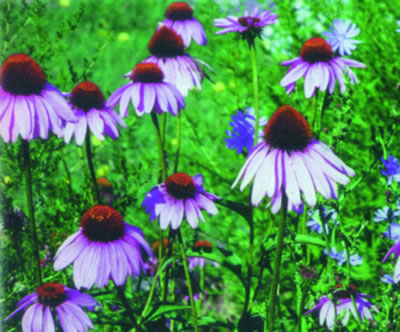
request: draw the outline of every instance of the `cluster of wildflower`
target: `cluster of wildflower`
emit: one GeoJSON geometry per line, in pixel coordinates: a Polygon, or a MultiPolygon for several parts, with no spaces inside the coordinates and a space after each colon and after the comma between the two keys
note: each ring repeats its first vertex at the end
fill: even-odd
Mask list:
{"type": "Polygon", "coordinates": [[[309,227],[314,231],[320,234],[324,233],[323,232],[323,226],[325,229],[325,233],[329,235],[330,231],[328,224],[330,223],[336,227],[339,223],[337,219],[337,214],[336,210],[327,208],[324,206],[322,206],[321,209],[313,210],[309,210],[308,213],[310,220],[305,224],[309,227]]]}
{"type": "MultiPolygon", "coordinates": [[[[192,41],[204,46],[207,41],[202,25],[193,17],[193,9],[184,2],[174,2],[167,8],[165,20],[159,25],[148,44],[150,55],[124,76],[130,81],[113,92],[107,100],[98,86],[90,81],[80,82],[68,93],[63,94],[49,83],[41,67],[27,54],[14,54],[6,59],[0,69],[0,102],[2,106],[0,120],[0,135],[5,142],[15,142],[20,135],[23,140],[38,138],[47,139],[49,130],[69,143],[73,135],[78,146],[86,139],[90,140],[90,131],[101,141],[107,136],[116,139],[120,134],[119,126],[126,128],[123,118],[128,116],[129,104],[133,106],[137,115],[169,113],[176,116],[185,106],[184,99],[192,89],[201,89],[201,82],[207,75],[203,68],[212,69],[205,63],[186,52],[192,41]],[[119,115],[113,110],[119,105],[119,115]]],[[[313,138],[311,128],[302,114],[291,106],[282,104],[266,123],[263,117],[255,127],[256,117],[249,109],[232,117],[232,132],[228,131],[227,146],[241,153],[245,147],[250,152],[232,187],[241,182],[240,191],[253,181],[251,203],[257,207],[267,195],[273,214],[282,208],[298,212],[303,210],[303,201],[312,207],[316,205],[318,192],[326,199],[338,199],[337,184],[345,185],[355,173],[322,142],[313,138]],[[264,125],[261,137],[255,128],[264,125]]],[[[52,315],[56,313],[63,331],[86,331],[88,327],[93,328],[93,324],[80,307],[84,306],[92,310],[99,304],[90,296],[79,292],[79,288],[105,287],[111,279],[117,286],[122,286],[129,275],[140,275],[146,268],[142,250],[154,261],[153,253],[145,239],[142,230],[125,222],[119,212],[107,205],[96,205],[87,210],[82,216],[79,229],[65,240],[54,257],[54,268],[57,272],[73,263],[73,281],[78,291],[57,283],[46,283],[37,288],[36,292],[25,297],[17,304],[18,309],[6,319],[27,308],[22,320],[23,331],[55,331],[55,323],[52,315]]],[[[325,33],[329,40],[317,37],[306,40],[297,58],[280,63],[290,68],[279,84],[290,94],[295,90],[296,81],[303,77],[305,98],[311,98],[318,90],[333,93],[337,81],[343,93],[346,88],[344,74],[347,74],[352,84],[359,82],[350,67],[365,68],[363,63],[342,56],[351,53],[359,41],[351,39],[360,33],[356,26],[349,21],[335,20],[330,32],[325,33]]],[[[220,198],[204,190],[202,174],[193,176],[180,172],[171,175],[147,193],[142,204],[151,221],[159,217],[160,228],[177,230],[185,218],[192,228],[198,228],[198,220],[205,221],[201,209],[212,215],[218,214],[214,201],[220,198]]],[[[278,15],[255,8],[251,13],[246,11],[242,17],[231,16],[213,21],[215,26],[222,29],[217,34],[236,32],[253,48],[264,27],[276,23],[278,15]]],[[[337,305],[328,297],[323,297],[309,313],[320,308],[320,323],[326,321],[328,328],[332,329],[335,315],[345,312],[342,324],[347,321],[350,311],[355,315],[352,301],[354,297],[359,316],[372,319],[371,309],[377,310],[367,299],[368,295],[344,290],[335,294],[337,305]]],[[[348,258],[351,265],[361,264],[361,256],[349,256],[332,248],[329,255],[342,265],[348,258]]],[[[308,225],[321,234],[324,226],[329,231],[326,221],[335,218],[333,212],[323,210],[323,223],[311,220],[308,225]]],[[[397,177],[398,161],[395,167],[392,159],[387,166],[388,184],[397,177]]],[[[191,271],[197,266],[203,267],[206,261],[203,257],[188,257],[191,271]]],[[[394,252],[396,258],[400,255],[399,242],[385,256],[384,261],[394,252]]],[[[195,243],[195,248],[206,250],[212,245],[205,241],[195,243]]],[[[395,281],[400,280],[400,264],[396,264],[395,281]]]]}
{"type": "Polygon", "coordinates": [[[381,160],[384,165],[386,169],[382,169],[381,171],[382,175],[387,176],[387,184],[390,186],[392,183],[393,178],[397,183],[400,183],[400,167],[398,159],[391,155],[389,155],[387,160],[385,160],[382,156],[381,160]]]}

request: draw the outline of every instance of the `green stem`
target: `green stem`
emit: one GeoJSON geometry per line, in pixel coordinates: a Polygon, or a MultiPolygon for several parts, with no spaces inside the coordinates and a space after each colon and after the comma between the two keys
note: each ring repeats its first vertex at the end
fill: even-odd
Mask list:
{"type": "Polygon", "coordinates": [[[193,297],[193,293],[191,281],[189,271],[187,259],[186,255],[183,241],[181,233],[179,228],[177,232],[180,246],[183,263],[187,285],[189,293],[190,301],[192,310],[192,314],[194,330],[196,332],[198,332],[198,325],[197,318],[196,305],[193,297]]]}
{"type": "Polygon", "coordinates": [[[325,224],[325,220],[322,224],[323,236],[324,237],[327,251],[327,259],[328,275],[330,278],[334,276],[333,271],[331,259],[330,255],[331,249],[331,248],[328,235],[326,229],[325,224]]]}
{"type": "Polygon", "coordinates": [[[275,316],[275,312],[277,301],[277,292],[279,284],[281,263],[283,247],[283,239],[286,225],[287,213],[287,198],[285,193],[282,193],[282,217],[280,221],[278,231],[277,238],[276,253],[274,263],[273,279],[272,284],[269,304],[267,312],[267,324],[269,332],[273,332],[274,328],[275,316]]]}
{"type": "Polygon", "coordinates": [[[167,172],[165,159],[164,152],[163,143],[158,122],[156,113],[153,111],[151,112],[151,116],[155,129],[155,131],[157,142],[159,153],[160,173],[159,171],[158,178],[158,182],[161,182],[160,183],[167,178],[167,172]]]}
{"type": "Polygon", "coordinates": [[[249,44],[251,60],[252,68],[253,89],[254,91],[254,99],[255,121],[255,131],[254,146],[257,145],[258,141],[259,121],[260,116],[259,111],[259,106],[258,85],[258,76],[257,65],[255,48],[255,44],[253,44],[255,43],[249,44]]]}
{"type": "Polygon", "coordinates": [[[253,259],[254,241],[254,222],[252,216],[248,219],[250,229],[249,240],[249,248],[248,263],[248,267],[246,283],[245,290],[245,301],[242,315],[245,316],[249,311],[249,304],[251,289],[251,280],[253,271],[252,270],[253,259]]]}
{"type": "Polygon", "coordinates": [[[142,331],[135,318],[135,315],[130,305],[128,300],[125,295],[124,291],[121,286],[119,286],[115,285],[118,295],[121,300],[126,311],[133,325],[137,331],[142,331]]]}
{"type": "Polygon", "coordinates": [[[97,181],[93,165],[93,157],[92,153],[91,148],[90,131],[88,130],[86,134],[86,139],[85,137],[86,145],[86,151],[89,169],[93,184],[97,199],[98,204],[101,204],[101,201],[99,189],[97,183],[97,181]]]}
{"type": "Polygon", "coordinates": [[[26,200],[28,208],[29,219],[31,227],[32,238],[33,254],[32,256],[33,260],[33,266],[36,266],[35,271],[37,284],[39,287],[42,283],[42,276],[41,271],[39,250],[38,239],[36,229],[35,217],[33,200],[32,183],[31,161],[30,154],[29,146],[29,142],[25,140],[22,140],[22,144],[25,170],[24,168],[25,182],[26,200]]]}
{"type": "Polygon", "coordinates": [[[311,128],[313,132],[316,131],[316,123],[318,108],[318,91],[320,90],[316,90],[314,98],[314,108],[313,112],[312,123],[311,128]]]}
{"type": "Polygon", "coordinates": [[[178,170],[179,160],[180,149],[181,137],[181,112],[178,112],[177,119],[177,147],[175,155],[175,159],[174,172],[175,174],[178,170]]]}

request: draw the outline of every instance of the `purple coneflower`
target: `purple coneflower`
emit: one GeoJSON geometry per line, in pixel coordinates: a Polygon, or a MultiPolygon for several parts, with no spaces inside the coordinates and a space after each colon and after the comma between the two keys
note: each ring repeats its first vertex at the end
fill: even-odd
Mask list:
{"type": "Polygon", "coordinates": [[[192,228],[197,228],[198,224],[198,218],[205,222],[204,218],[200,209],[204,209],[211,215],[216,215],[218,211],[213,201],[219,197],[205,191],[203,187],[203,177],[199,174],[192,177],[185,173],[175,173],[166,179],[166,181],[152,189],[146,196],[142,205],[146,208],[146,213],[150,214],[150,221],[154,220],[158,216],[160,220],[160,226],[164,231],[170,223],[173,230],[178,229],[185,215],[188,222],[192,228]]]}
{"type": "Polygon", "coordinates": [[[201,82],[205,74],[198,64],[199,63],[205,66],[212,71],[212,70],[208,65],[184,52],[184,44],[182,38],[172,29],[164,25],[155,32],[149,43],[148,48],[152,55],[145,59],[144,62],[156,63],[161,69],[165,76],[165,81],[171,83],[180,91],[183,96],[187,96],[189,90],[192,90],[196,87],[201,90],[201,82]]]}
{"type": "Polygon", "coordinates": [[[125,128],[127,126],[117,113],[105,105],[105,100],[103,94],[97,85],[89,81],[81,82],[74,88],[69,96],[71,106],[75,114],[77,121],[76,123],[68,122],[64,131],[64,140],[68,144],[74,134],[77,145],[82,145],[85,139],[88,128],[100,140],[104,140],[104,135],[108,135],[115,140],[120,134],[117,124],[118,124],[125,128]]]}
{"type": "Polygon", "coordinates": [[[331,151],[327,145],[312,138],[311,130],[305,118],[291,106],[283,105],[273,114],[264,129],[264,141],[255,146],[250,152],[246,161],[232,187],[235,187],[241,179],[240,191],[244,189],[254,177],[254,183],[252,188],[251,201],[254,206],[258,206],[265,195],[271,198],[272,212],[277,213],[281,207],[282,197],[284,193],[288,200],[288,209],[293,210],[299,209],[301,205],[301,193],[303,193],[304,199],[308,205],[312,206],[316,205],[316,192],[320,193],[326,199],[337,198],[336,182],[340,184],[346,184],[350,181],[347,177],[355,174],[353,170],[347,166],[331,151]]]}
{"type": "Polygon", "coordinates": [[[369,320],[374,320],[370,309],[377,311],[376,307],[373,304],[366,300],[366,298],[372,298],[372,296],[356,292],[354,285],[351,285],[345,289],[338,289],[333,292],[334,302],[329,297],[325,296],[321,297],[316,306],[304,314],[308,314],[316,310],[319,310],[319,322],[322,327],[325,322],[329,330],[333,329],[335,318],[342,316],[341,323],[344,327],[348,321],[350,311],[356,319],[360,318],[363,322],[364,317],[369,320]],[[356,313],[352,298],[353,296],[357,311],[356,313]],[[334,300],[336,304],[336,314],[335,311],[335,307],[334,300]]]}
{"type": "Polygon", "coordinates": [[[258,8],[254,8],[252,15],[246,10],[242,17],[228,16],[225,20],[224,18],[214,19],[214,26],[223,29],[215,33],[218,34],[223,34],[231,32],[238,32],[241,36],[241,38],[246,40],[250,43],[248,44],[253,46],[255,38],[260,37],[263,27],[276,23],[277,15],[271,14],[270,10],[259,12],[258,8]]]}
{"type": "Polygon", "coordinates": [[[192,39],[199,45],[207,45],[207,39],[203,28],[200,22],[193,17],[193,10],[187,3],[183,2],[175,2],[170,4],[165,14],[166,19],[162,23],[168,27],[174,29],[181,37],[184,43],[184,47],[189,47],[192,39]]]}
{"type": "Polygon", "coordinates": [[[94,327],[90,319],[81,308],[84,306],[92,310],[99,304],[89,295],[80,293],[79,291],[71,289],[61,284],[55,283],[47,283],[42,285],[33,293],[21,299],[17,305],[18,308],[10,315],[5,319],[7,320],[22,310],[28,308],[23,315],[22,324],[22,328],[23,332],[52,332],[56,331],[56,327],[53,314],[57,316],[62,329],[66,332],[76,331],[85,332],[90,328],[93,329],[94,327]]]}
{"type": "Polygon", "coordinates": [[[80,221],[81,226],[79,230],[64,241],[64,242],[58,250],[54,262],[54,269],[59,270],[64,268],[73,262],[73,277],[75,285],[78,289],[82,287],[87,288],[91,288],[95,283],[100,288],[108,284],[110,277],[118,287],[124,283],[127,276],[132,274],[139,275],[143,267],[142,248],[146,251],[148,255],[152,257],[151,249],[145,240],[142,231],[138,228],[128,224],[124,221],[121,215],[114,209],[108,206],[97,205],[85,212],[80,221]]]}
{"type": "Polygon", "coordinates": [[[23,54],[15,54],[8,57],[3,63],[0,69],[0,134],[5,142],[15,142],[19,135],[25,140],[30,140],[40,137],[47,140],[49,129],[57,135],[62,138],[63,134],[62,129],[65,121],[75,121],[75,116],[59,90],[47,82],[46,76],[41,67],[30,56],[23,54]]]}
{"type": "Polygon", "coordinates": [[[130,100],[135,108],[137,116],[154,111],[160,114],[168,111],[175,116],[184,106],[184,100],[182,95],[174,85],[165,81],[163,72],[157,64],[153,63],[140,63],[129,73],[125,77],[130,78],[132,82],[125,85],[116,90],[111,96],[107,102],[108,107],[114,108],[120,102],[120,115],[126,117],[128,113],[128,108],[130,100]]]}
{"type": "Polygon", "coordinates": [[[327,37],[327,41],[331,46],[333,51],[338,50],[338,53],[342,56],[347,55],[351,55],[351,51],[356,49],[355,43],[359,45],[360,41],[352,39],[360,33],[360,31],[355,24],[351,24],[350,20],[343,21],[342,19],[337,19],[333,21],[333,25],[330,26],[331,32],[323,32],[323,35],[327,37]]]}
{"type": "Polygon", "coordinates": [[[308,98],[313,96],[317,87],[322,91],[328,90],[331,95],[334,90],[336,79],[339,83],[341,93],[345,92],[345,83],[343,75],[346,70],[352,84],[358,81],[350,67],[365,68],[365,64],[354,60],[340,57],[334,57],[331,46],[323,38],[314,37],[305,42],[300,52],[300,56],[294,59],[282,62],[281,65],[286,66],[291,66],[279,85],[286,86],[286,91],[289,95],[295,88],[296,81],[302,77],[305,79],[304,85],[305,97],[308,98]]]}
{"type": "MultiPolygon", "coordinates": [[[[203,257],[195,256],[197,257],[188,257],[188,264],[189,268],[191,271],[195,269],[198,265],[202,269],[204,269],[205,264],[208,263],[213,265],[218,268],[219,264],[218,263],[212,260],[207,259],[203,257]]],[[[212,244],[206,240],[196,241],[192,249],[195,252],[201,252],[203,251],[209,253],[212,251],[212,244]]]]}
{"type": "Polygon", "coordinates": [[[325,322],[329,330],[332,330],[335,320],[335,306],[331,299],[326,296],[322,296],[319,300],[317,304],[310,310],[305,313],[305,315],[313,312],[317,310],[319,310],[319,322],[321,326],[323,326],[325,322]]]}

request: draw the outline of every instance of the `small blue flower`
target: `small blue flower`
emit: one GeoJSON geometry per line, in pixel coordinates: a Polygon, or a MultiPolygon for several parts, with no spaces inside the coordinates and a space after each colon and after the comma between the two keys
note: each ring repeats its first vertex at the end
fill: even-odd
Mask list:
{"type": "Polygon", "coordinates": [[[400,215],[400,211],[396,210],[392,210],[390,207],[386,206],[381,209],[378,209],[375,213],[374,221],[378,223],[378,222],[387,221],[392,222],[396,220],[397,220],[400,215]]]}
{"type": "Polygon", "coordinates": [[[329,222],[333,223],[334,225],[338,225],[337,216],[337,212],[333,209],[329,209],[324,206],[322,208],[322,216],[320,215],[320,211],[318,210],[309,210],[308,214],[311,217],[307,224],[308,227],[320,234],[323,232],[322,225],[323,223],[325,226],[326,234],[329,234],[329,230],[328,223],[329,222]],[[322,218],[324,220],[321,220],[321,216],[322,218]]]}
{"type": "Polygon", "coordinates": [[[338,50],[338,53],[342,56],[351,54],[351,51],[356,49],[355,43],[356,44],[360,43],[360,41],[352,39],[354,37],[358,35],[360,31],[355,24],[351,24],[350,20],[343,21],[342,19],[337,19],[333,21],[333,25],[330,26],[331,32],[324,32],[323,34],[327,37],[327,41],[331,46],[334,51],[338,50]]]}
{"type": "MultiPolygon", "coordinates": [[[[347,256],[345,251],[343,249],[339,254],[337,251],[335,247],[331,247],[329,255],[332,258],[337,261],[340,266],[347,262],[347,256]]],[[[362,263],[362,256],[361,256],[354,254],[355,255],[350,255],[350,265],[354,266],[361,265],[362,263]]],[[[327,249],[325,248],[323,253],[327,254],[327,249]]]]}
{"type": "MultiPolygon", "coordinates": [[[[397,25],[400,25],[400,20],[397,20],[397,25]]],[[[396,32],[400,32],[400,29],[396,29],[396,32]]]]}
{"type": "Polygon", "coordinates": [[[381,170],[382,175],[387,176],[388,176],[387,183],[390,187],[393,177],[396,182],[400,182],[400,167],[398,159],[393,156],[389,155],[388,160],[385,160],[382,156],[381,160],[386,168],[386,170],[381,170]]]}
{"type": "MultiPolygon", "coordinates": [[[[245,147],[247,151],[250,151],[254,144],[255,119],[254,110],[252,107],[247,107],[245,113],[241,110],[238,111],[236,115],[232,115],[232,120],[233,120],[230,124],[234,130],[226,132],[228,136],[226,139],[226,145],[228,149],[237,150],[238,155],[239,153],[240,155],[245,147]]],[[[263,133],[262,129],[267,122],[265,117],[261,117],[259,121],[260,130],[259,131],[259,141],[261,137],[262,139],[263,133]]]]}
{"type": "Polygon", "coordinates": [[[387,274],[386,274],[382,276],[380,280],[385,283],[392,284],[396,283],[395,282],[391,275],[387,274]]]}
{"type": "Polygon", "coordinates": [[[400,224],[395,223],[391,223],[387,230],[383,233],[389,240],[393,240],[397,243],[400,239],[400,224]]]}

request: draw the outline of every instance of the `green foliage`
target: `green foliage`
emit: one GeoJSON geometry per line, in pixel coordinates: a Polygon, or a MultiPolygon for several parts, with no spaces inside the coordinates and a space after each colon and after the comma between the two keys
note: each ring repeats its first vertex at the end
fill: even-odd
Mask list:
{"type": "MultiPolygon", "coordinates": [[[[279,22],[267,28],[267,38],[256,41],[261,115],[268,117],[282,104],[291,104],[311,120],[314,106],[310,99],[305,99],[301,79],[294,94],[288,96],[279,83],[288,69],[279,63],[297,57],[302,45],[308,38],[321,35],[336,18],[349,19],[360,28],[359,44],[351,57],[366,64],[368,68],[355,71],[360,83],[352,86],[347,82],[347,92],[341,95],[337,85],[332,96],[319,95],[317,107],[325,107],[323,123],[316,133],[347,164],[357,172],[348,186],[340,188],[339,200],[326,202],[320,195],[315,211],[324,205],[337,209],[339,225],[333,228],[329,238],[339,251],[348,247],[350,253],[363,256],[362,265],[351,267],[351,280],[360,292],[375,296],[371,300],[380,311],[373,316],[376,321],[359,324],[351,317],[346,327],[338,327],[337,331],[395,331],[400,327],[398,312],[400,305],[396,295],[400,287],[380,282],[383,273],[393,274],[394,258],[382,265],[382,258],[393,243],[381,235],[389,223],[376,224],[373,219],[376,210],[385,206],[396,208],[400,190],[395,182],[389,187],[380,171],[383,166],[380,159],[389,155],[400,157],[398,141],[400,119],[397,82],[400,73],[397,61],[400,35],[395,32],[400,10],[397,2],[368,0],[283,1],[276,1],[273,11],[279,15],[279,22]]],[[[275,235],[280,215],[274,216],[265,208],[266,200],[256,209],[249,208],[249,187],[242,192],[230,188],[246,158],[226,148],[225,140],[232,114],[254,104],[249,47],[234,34],[215,35],[214,19],[237,13],[229,0],[222,8],[213,0],[192,1],[196,18],[203,24],[209,41],[206,47],[194,45],[187,52],[212,66],[215,72],[211,77],[215,84],[205,79],[200,90],[191,91],[185,100],[186,106],[182,113],[181,153],[179,170],[192,175],[203,173],[206,190],[225,199],[218,206],[219,212],[194,231],[184,221],[181,228],[188,248],[197,240],[204,239],[214,244],[213,252],[208,254],[189,251],[188,256],[201,256],[219,263],[219,267],[207,265],[203,277],[197,268],[193,273],[194,283],[200,285],[202,279],[207,295],[198,302],[199,324],[205,331],[237,331],[240,322],[247,322],[255,332],[266,315],[265,303],[269,295],[275,251],[275,235]],[[255,226],[253,258],[248,266],[250,226],[253,221],[255,226]],[[250,302],[250,316],[243,309],[247,294],[250,302]],[[226,202],[241,202],[238,210],[226,202]]],[[[22,1],[2,0],[0,4],[1,60],[14,53],[28,53],[43,67],[49,82],[68,93],[80,81],[91,80],[100,86],[106,98],[126,81],[123,76],[149,55],[147,45],[158,24],[163,18],[167,3],[153,0],[22,1]]],[[[41,258],[49,251],[52,258],[66,237],[77,231],[82,214],[92,205],[92,186],[84,150],[52,135],[48,140],[37,139],[30,142],[32,161],[34,198],[41,258]]],[[[131,105],[126,128],[115,142],[108,138],[102,142],[92,137],[96,176],[108,178],[113,188],[113,207],[123,215],[126,222],[141,228],[150,244],[159,238],[158,220],[151,223],[141,204],[147,192],[157,185],[158,153],[150,116],[137,117],[131,105]]],[[[311,315],[299,317],[297,307],[303,306],[302,314],[313,306],[321,295],[331,294],[337,281],[346,282],[348,268],[332,260],[333,275],[327,274],[327,257],[323,252],[325,237],[310,230],[300,233],[304,217],[291,213],[285,235],[278,314],[281,330],[294,332],[299,320],[303,331],[318,330],[318,318],[311,315]],[[315,276],[309,281],[301,274],[305,267],[315,269],[315,276]]],[[[5,231],[0,233],[3,293],[0,304],[5,315],[13,311],[18,300],[35,290],[31,261],[32,253],[29,226],[25,224],[23,232],[14,237],[5,231]]],[[[14,144],[1,143],[0,157],[2,210],[13,207],[27,211],[24,195],[22,148],[20,140],[14,144]]],[[[102,309],[89,314],[95,325],[95,331],[126,331],[132,327],[125,315],[122,303],[115,296],[115,289],[111,285],[102,289],[88,290],[102,305],[102,309]]],[[[191,329],[189,303],[171,293],[167,302],[161,299],[161,290],[157,287],[154,305],[144,321],[154,323],[153,330],[165,328],[166,318],[173,318],[178,331],[191,329]]],[[[137,316],[141,315],[154,277],[145,275],[127,282],[126,293],[137,316]]],[[[171,174],[177,146],[175,118],[168,116],[166,150],[171,174]]],[[[62,282],[73,288],[71,268],[55,273],[50,262],[42,268],[46,281],[62,282]]],[[[182,282],[175,287],[186,290],[179,256],[172,256],[162,268],[182,282]]],[[[20,330],[20,315],[5,323],[5,329],[11,332],[20,330]]]]}

